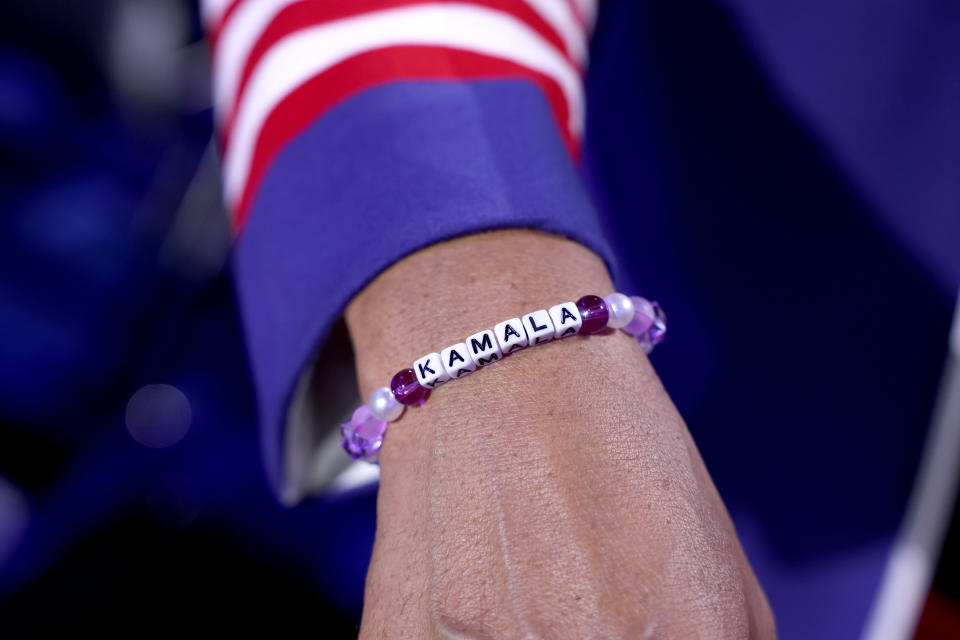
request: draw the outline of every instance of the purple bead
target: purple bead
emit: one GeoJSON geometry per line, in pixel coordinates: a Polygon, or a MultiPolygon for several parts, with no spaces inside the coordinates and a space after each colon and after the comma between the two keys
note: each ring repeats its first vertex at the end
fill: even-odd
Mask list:
{"type": "Polygon", "coordinates": [[[390,387],[394,396],[399,403],[409,406],[416,405],[421,405],[425,402],[429,395],[429,390],[421,386],[416,378],[416,374],[412,368],[399,371],[393,378],[390,387]]]}
{"type": "Polygon", "coordinates": [[[654,301],[651,304],[653,311],[653,316],[651,325],[645,333],[637,337],[646,352],[650,353],[655,346],[664,340],[667,329],[667,317],[658,303],[654,301]]]}
{"type": "Polygon", "coordinates": [[[633,320],[621,329],[639,339],[646,334],[653,323],[655,312],[652,303],[644,298],[632,295],[631,300],[633,302],[635,311],[633,320]]]}
{"type": "Polygon", "coordinates": [[[373,462],[377,461],[378,455],[383,442],[383,438],[387,429],[388,423],[375,418],[367,405],[362,405],[356,409],[350,420],[341,424],[342,446],[354,459],[361,459],[373,462]]]}
{"type": "Polygon", "coordinates": [[[598,332],[604,329],[607,325],[609,314],[605,301],[601,297],[594,295],[585,295],[576,302],[576,305],[580,311],[582,322],[580,333],[586,334],[590,334],[598,332]]]}

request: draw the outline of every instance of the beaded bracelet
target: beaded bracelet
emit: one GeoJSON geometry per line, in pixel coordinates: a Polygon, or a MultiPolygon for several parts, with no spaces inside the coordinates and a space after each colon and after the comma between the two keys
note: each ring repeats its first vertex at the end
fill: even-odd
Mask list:
{"type": "Polygon", "coordinates": [[[341,424],[342,446],[352,458],[376,463],[388,424],[400,418],[406,406],[423,405],[433,389],[451,380],[461,378],[518,350],[578,334],[594,334],[606,328],[620,329],[637,338],[647,354],[665,338],[667,319],[659,304],[637,296],[629,297],[621,293],[612,293],[604,298],[587,294],[575,303],[567,302],[525,314],[522,318],[512,318],[471,336],[464,341],[424,356],[414,362],[412,368],[402,370],[394,376],[389,387],[381,387],[373,392],[368,403],[356,408],[350,420],[341,424]]]}

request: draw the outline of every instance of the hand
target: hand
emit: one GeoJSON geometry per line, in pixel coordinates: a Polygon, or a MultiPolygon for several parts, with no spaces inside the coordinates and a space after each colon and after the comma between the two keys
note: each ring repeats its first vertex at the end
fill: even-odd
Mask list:
{"type": "MultiPolygon", "coordinates": [[[[382,450],[376,541],[367,581],[360,638],[775,638],[773,616],[738,542],[734,528],[686,428],[638,343],[618,330],[607,335],[577,336],[527,349],[435,391],[423,408],[410,408],[391,428],[382,450]]],[[[507,318],[591,293],[602,295],[614,290],[603,264],[592,252],[573,242],[533,231],[505,231],[467,237],[438,245],[408,257],[387,270],[355,298],[347,312],[364,397],[414,360],[507,318]]]]}

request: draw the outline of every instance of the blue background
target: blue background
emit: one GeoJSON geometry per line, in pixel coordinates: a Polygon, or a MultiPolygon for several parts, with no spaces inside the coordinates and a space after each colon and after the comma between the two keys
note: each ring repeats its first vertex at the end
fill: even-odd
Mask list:
{"type": "MultiPolygon", "coordinates": [[[[105,50],[115,27],[113,2],[91,2],[78,9],[39,2],[0,10],[0,456],[0,628],[21,635],[68,629],[246,630],[261,624],[279,632],[306,624],[332,638],[355,635],[373,532],[375,495],[372,491],[283,509],[269,494],[258,451],[253,396],[229,270],[221,266],[197,272],[167,257],[194,173],[203,169],[212,131],[204,91],[182,78],[174,99],[146,104],[119,90],[105,50]],[[161,451],[138,445],[124,426],[125,403],[145,383],[172,384],[189,399],[193,420],[185,439],[161,451]]],[[[944,355],[957,275],[914,238],[906,241],[882,196],[868,190],[823,133],[787,100],[731,7],[703,2],[657,3],[607,2],[594,39],[584,174],[619,256],[621,289],[655,292],[670,316],[670,340],[655,353],[656,368],[690,426],[775,610],[783,638],[853,637],[862,622],[910,490],[944,355]]],[[[201,46],[193,7],[187,5],[179,46],[201,46]]],[[[956,593],[954,573],[942,571],[937,584],[956,593]]],[[[956,238],[956,226],[933,229],[956,238]]],[[[223,242],[225,226],[211,232],[223,242]]],[[[920,89],[909,100],[928,99],[920,89]]]]}

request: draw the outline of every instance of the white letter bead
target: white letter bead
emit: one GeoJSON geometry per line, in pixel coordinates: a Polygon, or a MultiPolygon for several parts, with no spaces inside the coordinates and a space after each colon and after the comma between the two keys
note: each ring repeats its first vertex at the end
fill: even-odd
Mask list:
{"type": "Polygon", "coordinates": [[[477,369],[477,366],[471,357],[467,346],[464,342],[449,346],[442,350],[440,356],[443,366],[448,376],[455,379],[469,374],[477,369]]]}
{"type": "Polygon", "coordinates": [[[581,316],[578,308],[574,302],[566,302],[550,307],[549,314],[555,328],[554,337],[558,339],[574,335],[580,331],[582,324],[581,316]]]}
{"type": "Polygon", "coordinates": [[[528,339],[522,323],[519,318],[514,318],[498,323],[494,328],[494,332],[499,346],[503,354],[508,354],[528,346],[528,339]]]}
{"type": "Polygon", "coordinates": [[[523,324],[528,340],[529,346],[534,346],[548,341],[552,339],[554,335],[554,328],[548,311],[542,309],[531,312],[523,316],[523,324]]]}
{"type": "Polygon", "coordinates": [[[432,389],[450,380],[449,376],[441,363],[440,353],[432,353],[422,357],[414,362],[413,367],[419,383],[428,389],[432,389]]]}
{"type": "Polygon", "coordinates": [[[468,347],[471,357],[477,366],[485,366],[500,359],[502,354],[493,331],[488,329],[480,332],[469,337],[465,342],[468,347]]]}

